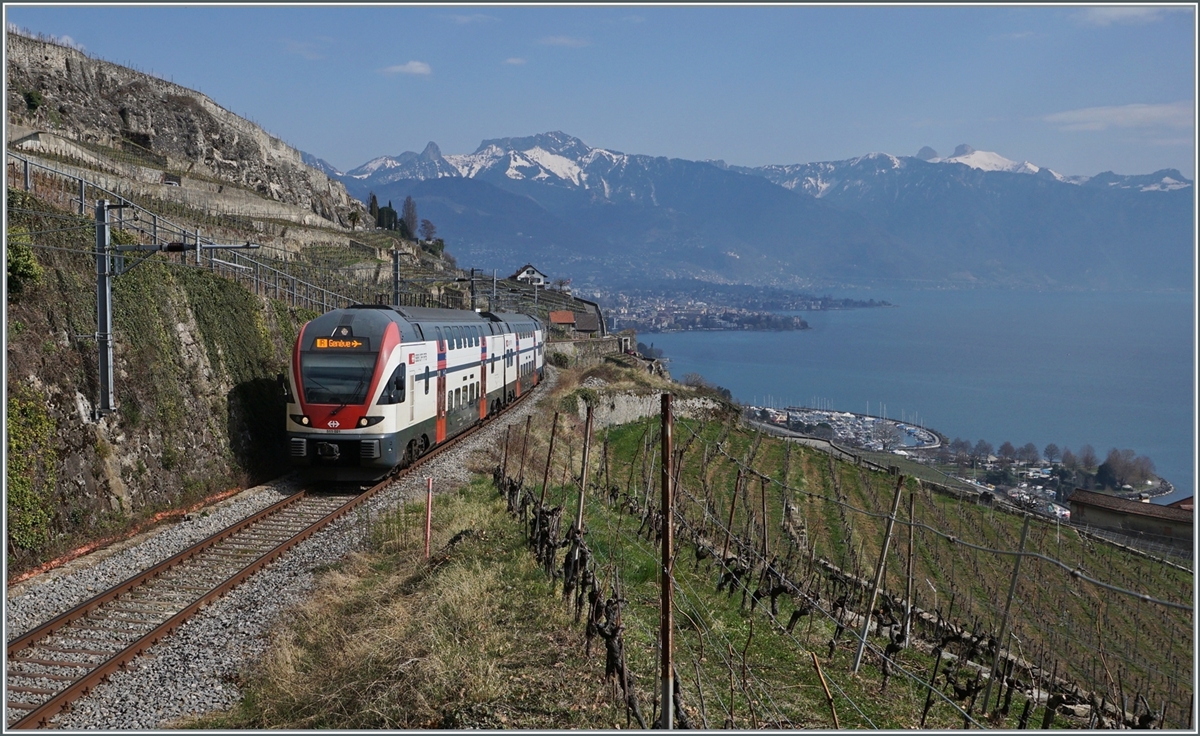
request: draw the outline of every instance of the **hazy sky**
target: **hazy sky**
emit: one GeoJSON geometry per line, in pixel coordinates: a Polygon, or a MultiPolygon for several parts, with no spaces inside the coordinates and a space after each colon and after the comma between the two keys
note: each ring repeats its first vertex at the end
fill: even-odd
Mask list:
{"type": "Polygon", "coordinates": [[[948,156],[960,142],[1070,174],[1143,173],[1174,167],[1193,178],[1195,169],[1196,21],[1194,7],[966,6],[497,6],[24,6],[4,7],[8,23],[78,46],[91,55],[146,71],[199,91],[292,144],[347,171],[379,155],[418,151],[434,140],[446,154],[473,152],[483,139],[561,130],[596,148],[751,166],[845,159],[874,151],[910,156],[927,145],[948,156]]]}

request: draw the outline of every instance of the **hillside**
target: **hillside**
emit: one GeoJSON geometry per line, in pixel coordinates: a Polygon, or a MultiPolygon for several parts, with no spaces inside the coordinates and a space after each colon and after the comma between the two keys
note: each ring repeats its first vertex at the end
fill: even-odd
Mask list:
{"type": "Polygon", "coordinates": [[[674,652],[680,696],[675,723],[708,728],[910,729],[1114,727],[1123,701],[1127,727],[1149,717],[1139,695],[1165,716],[1164,728],[1185,728],[1190,707],[1192,613],[1097,586],[1081,575],[1173,603],[1191,601],[1192,573],[1041,521],[1033,521],[1024,542],[1021,516],[959,498],[906,478],[873,618],[884,626],[870,636],[860,672],[850,674],[897,477],[753,432],[730,414],[685,418],[683,406],[694,390],[608,365],[559,376],[559,393],[545,398],[527,441],[517,436],[479,459],[474,483],[436,499],[432,559],[422,559],[421,503],[398,506],[372,523],[368,548],[323,576],[317,594],[278,626],[270,653],[242,674],[245,696],[240,708],[190,724],[210,728],[422,728],[613,729],[651,726],[657,719],[660,542],[658,396],[665,389],[677,394],[673,446],[679,485],[675,503],[674,652]],[[1005,676],[982,703],[1017,548],[1042,556],[1024,559],[1000,660],[1005,676]],[[586,545],[580,577],[572,577],[570,528],[582,496],[586,545]],[[580,475],[585,404],[596,411],[588,469],[580,475]],[[910,645],[895,645],[909,594],[916,603],[910,645]],[[533,523],[545,476],[548,524],[533,523]],[[552,457],[550,408],[561,411],[552,457]],[[613,413],[645,419],[609,425],[613,413]]]}
{"type": "Polygon", "coordinates": [[[41,130],[65,137],[83,147],[96,146],[142,155],[161,164],[163,170],[185,172],[188,176],[233,184],[266,199],[293,206],[316,215],[326,226],[348,227],[347,213],[361,206],[348,196],[341,183],[304,164],[300,152],[251,122],[224,109],[207,96],[153,76],[89,56],[71,48],[8,31],[6,55],[7,87],[6,94],[9,123],[28,128],[27,135],[41,130]]]}

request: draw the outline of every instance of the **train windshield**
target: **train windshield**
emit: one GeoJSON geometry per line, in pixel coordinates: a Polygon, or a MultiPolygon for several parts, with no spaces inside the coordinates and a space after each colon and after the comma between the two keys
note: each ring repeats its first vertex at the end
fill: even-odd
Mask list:
{"type": "Polygon", "coordinates": [[[366,353],[302,352],[301,357],[301,381],[306,402],[324,404],[361,404],[365,402],[375,366],[377,353],[366,353]]]}

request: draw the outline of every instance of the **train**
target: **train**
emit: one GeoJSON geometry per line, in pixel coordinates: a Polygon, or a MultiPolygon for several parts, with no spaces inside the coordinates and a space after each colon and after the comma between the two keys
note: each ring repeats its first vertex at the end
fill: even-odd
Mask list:
{"type": "Polygon", "coordinates": [[[362,304],[330,311],[304,324],[296,340],[287,373],[279,376],[286,402],[286,435],[291,464],[310,479],[339,482],[375,481],[407,465],[436,446],[496,414],[538,385],[544,376],[544,332],[540,320],[528,314],[362,304]]]}

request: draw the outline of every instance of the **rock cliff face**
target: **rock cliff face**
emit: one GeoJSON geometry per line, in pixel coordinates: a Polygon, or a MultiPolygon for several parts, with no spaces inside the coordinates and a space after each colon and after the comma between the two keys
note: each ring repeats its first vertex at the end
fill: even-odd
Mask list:
{"type": "Polygon", "coordinates": [[[332,224],[347,226],[346,214],[362,206],[353,202],[340,182],[303,163],[302,153],[248,121],[224,109],[203,94],[131,69],[89,57],[75,49],[9,32],[7,36],[8,109],[11,123],[32,127],[84,142],[116,148],[137,148],[165,158],[166,167],[246,187],[269,199],[309,209],[332,224]]]}
{"type": "Polygon", "coordinates": [[[95,330],[94,261],[79,256],[93,235],[74,229],[58,232],[64,214],[29,194],[9,189],[7,202],[9,243],[33,242],[24,232],[52,231],[38,236],[33,254],[40,272],[6,303],[8,418],[8,483],[8,572],[29,568],[69,549],[121,531],[159,511],[186,506],[206,497],[287,471],[283,421],[285,405],[274,375],[284,370],[299,326],[317,314],[256,295],[234,282],[201,268],[184,268],[163,258],[150,259],[120,275],[113,283],[115,393],[118,411],[100,418],[95,417],[97,344],[77,337],[95,330]]]}

